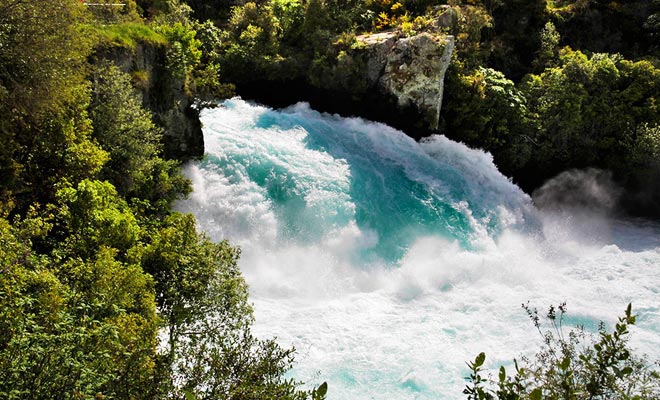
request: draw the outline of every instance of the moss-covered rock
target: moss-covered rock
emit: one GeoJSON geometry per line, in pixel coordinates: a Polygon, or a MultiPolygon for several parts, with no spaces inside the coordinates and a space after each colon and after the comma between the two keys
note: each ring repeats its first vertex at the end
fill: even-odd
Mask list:
{"type": "Polygon", "coordinates": [[[101,41],[97,46],[93,62],[99,63],[105,60],[109,60],[123,71],[133,76],[135,86],[141,93],[144,106],[152,112],[156,123],[163,128],[164,150],[166,158],[186,159],[200,157],[204,154],[203,135],[199,118],[199,110],[194,107],[194,94],[187,90],[184,79],[173,72],[167,67],[167,56],[168,44],[155,41],[138,40],[129,46],[114,42],[101,41]]]}

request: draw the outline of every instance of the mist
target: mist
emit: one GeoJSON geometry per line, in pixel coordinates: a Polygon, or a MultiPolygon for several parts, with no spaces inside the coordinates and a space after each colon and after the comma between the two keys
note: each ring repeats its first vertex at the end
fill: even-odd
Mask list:
{"type": "Polygon", "coordinates": [[[532,197],[535,204],[541,210],[553,212],[572,212],[591,213],[603,215],[611,215],[615,210],[623,191],[613,180],[611,172],[593,168],[582,170],[571,170],[563,172],[547,181],[544,185],[532,193],[532,197]]]}
{"type": "Polygon", "coordinates": [[[293,379],[329,382],[329,399],[460,399],[467,371],[464,363],[484,351],[492,369],[523,354],[531,354],[542,342],[519,305],[528,301],[539,309],[566,301],[573,319],[595,330],[600,320],[612,324],[630,301],[640,316],[633,343],[660,357],[660,293],[660,226],[620,219],[616,205],[621,192],[605,171],[569,171],[551,180],[534,194],[535,209],[530,198],[497,171],[489,154],[437,136],[418,143],[386,125],[318,113],[303,104],[279,112],[235,99],[203,114],[207,159],[189,164],[183,170],[193,183],[194,192],[176,207],[195,214],[201,228],[214,240],[227,239],[243,248],[239,265],[249,285],[256,318],[255,334],[298,349],[293,379]]]}
{"type": "Polygon", "coordinates": [[[611,172],[593,168],[583,170],[571,170],[563,172],[547,181],[543,186],[533,192],[532,197],[534,204],[539,210],[546,239],[555,244],[570,248],[571,245],[580,246],[586,245],[590,246],[609,243],[613,240],[613,226],[619,219],[621,215],[617,206],[624,191],[613,181],[611,172]]]}

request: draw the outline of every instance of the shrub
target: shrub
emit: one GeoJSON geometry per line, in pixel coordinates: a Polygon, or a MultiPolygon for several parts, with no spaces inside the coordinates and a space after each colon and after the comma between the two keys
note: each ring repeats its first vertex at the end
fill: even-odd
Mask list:
{"type": "Polygon", "coordinates": [[[602,322],[595,337],[580,327],[566,331],[563,325],[566,309],[565,303],[556,307],[550,306],[546,317],[549,322],[550,328],[544,328],[537,310],[523,304],[523,306],[543,340],[541,350],[531,359],[524,356],[519,363],[514,359],[515,371],[514,376],[508,376],[505,368],[500,366],[497,381],[482,377],[484,371],[485,353],[480,353],[473,362],[467,363],[471,371],[464,393],[469,400],[496,399],[502,400],[521,399],[600,399],[604,400],[627,399],[651,399],[660,397],[660,372],[649,365],[646,358],[635,355],[628,343],[629,327],[635,324],[636,318],[632,313],[630,303],[612,332],[605,329],[602,322]]]}

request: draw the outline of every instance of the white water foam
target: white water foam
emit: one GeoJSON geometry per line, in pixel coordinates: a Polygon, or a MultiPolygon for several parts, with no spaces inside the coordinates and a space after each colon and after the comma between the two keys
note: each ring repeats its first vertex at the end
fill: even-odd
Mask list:
{"type": "MultiPolygon", "coordinates": [[[[281,344],[298,348],[297,363],[290,375],[310,383],[328,381],[330,399],[460,399],[467,371],[464,363],[484,351],[492,368],[524,353],[530,354],[542,343],[520,306],[527,302],[542,309],[567,300],[571,321],[594,328],[600,319],[612,325],[630,301],[640,318],[633,332],[633,345],[654,358],[660,357],[660,227],[656,224],[551,214],[539,215],[541,229],[521,229],[529,218],[528,199],[516,187],[498,174],[489,156],[438,136],[418,145],[393,129],[356,119],[343,120],[318,114],[302,104],[289,110],[284,122],[274,112],[236,100],[227,107],[203,112],[208,160],[187,165],[185,172],[193,181],[194,193],[177,208],[194,213],[200,225],[214,240],[228,239],[242,248],[241,268],[249,284],[256,317],[255,333],[264,337],[276,336],[281,344]],[[338,123],[356,137],[356,143],[372,145],[383,162],[398,164],[407,176],[430,187],[435,195],[453,199],[453,205],[473,227],[469,247],[450,237],[429,232],[415,236],[394,265],[383,258],[361,257],[362,252],[376,248],[386,233],[357,222],[361,210],[352,196],[358,161],[373,165],[358,145],[347,155],[347,147],[315,146],[306,129],[296,124],[296,118],[310,118],[317,129],[334,130],[338,123]],[[464,184],[434,176],[420,160],[424,157],[456,166],[451,172],[467,177],[464,184]],[[477,198],[491,212],[471,214],[477,198]],[[266,164],[273,174],[264,176],[249,169],[266,164]],[[289,188],[286,201],[276,205],[282,187],[289,188]],[[495,233],[485,226],[496,223],[501,228],[495,233]],[[264,124],[264,116],[275,120],[264,124]]],[[[392,180],[383,166],[378,167],[385,188],[392,180]]],[[[378,201],[389,201],[387,192],[378,201]]],[[[422,198],[433,208],[438,204],[422,198]]]]}

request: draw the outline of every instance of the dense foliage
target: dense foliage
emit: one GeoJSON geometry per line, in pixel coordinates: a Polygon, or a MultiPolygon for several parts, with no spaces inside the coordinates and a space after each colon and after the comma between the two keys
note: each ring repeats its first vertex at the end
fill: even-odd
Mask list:
{"type": "Polygon", "coordinates": [[[653,214],[653,204],[660,204],[660,191],[652,181],[658,175],[657,160],[649,150],[648,132],[656,130],[659,123],[657,106],[660,81],[658,49],[651,37],[657,37],[655,22],[660,15],[660,4],[656,2],[612,2],[582,1],[547,2],[543,1],[516,6],[516,2],[468,2],[459,9],[468,16],[476,13],[467,9],[475,7],[490,18],[468,18],[466,27],[457,31],[457,49],[447,75],[441,121],[442,132],[452,138],[491,151],[498,166],[526,189],[532,190],[554,175],[568,168],[599,167],[613,172],[618,182],[632,191],[646,190],[645,198],[652,199],[644,211],[653,214]],[[607,30],[622,30],[609,33],[607,46],[602,36],[589,37],[594,31],[603,32],[602,20],[618,18],[607,30]],[[502,74],[499,79],[488,78],[485,69],[492,74],[502,74]],[[480,34],[469,34],[461,41],[461,30],[480,34]],[[603,53],[613,49],[621,53],[603,53]]]}
{"type": "MultiPolygon", "coordinates": [[[[364,80],[354,79],[349,51],[361,47],[355,35],[393,29],[405,37],[425,31],[455,36],[456,47],[446,81],[440,131],[453,138],[493,152],[500,167],[530,187],[568,167],[599,167],[613,170],[618,180],[631,187],[651,189],[652,198],[660,172],[659,52],[660,4],[657,0],[613,1],[587,0],[525,1],[477,0],[212,0],[124,0],[125,6],[104,6],[112,0],[95,0],[94,5],[76,0],[0,0],[0,398],[114,398],[281,399],[324,398],[327,385],[308,391],[283,376],[293,363],[293,350],[280,348],[274,341],[257,339],[251,334],[252,312],[247,301],[247,288],[236,266],[240,251],[225,242],[213,243],[197,232],[192,217],[171,212],[171,203],[191,190],[178,168],[187,151],[185,117],[196,112],[190,105],[204,106],[252,81],[303,82],[322,87],[344,75],[344,91],[362,87],[364,80]]],[[[560,371],[563,386],[567,371],[590,371],[603,352],[594,345],[592,351],[567,366],[539,363],[501,382],[507,389],[560,371]]],[[[615,340],[615,350],[622,349],[626,326],[635,321],[629,311],[614,334],[601,332],[601,340],[615,340]]],[[[559,343],[559,351],[574,349],[571,341],[559,343]]]]}
{"type": "Polygon", "coordinates": [[[620,56],[594,52],[589,56],[569,48],[560,50],[555,67],[545,69],[542,73],[529,75],[521,85],[527,99],[527,104],[532,113],[537,148],[534,161],[541,168],[550,168],[557,174],[561,165],[570,165],[578,167],[594,166],[614,170],[618,175],[631,174],[633,167],[642,168],[648,165],[652,157],[641,145],[640,128],[647,125],[656,126],[660,123],[660,107],[656,98],[660,92],[660,69],[645,60],[635,62],[624,59],[620,56]],[[632,160],[643,161],[636,166],[632,160]]]}
{"type": "Polygon", "coordinates": [[[163,151],[165,135],[175,135],[176,124],[160,124],[183,111],[175,108],[149,109],[151,97],[161,84],[181,96],[208,99],[227,89],[218,81],[218,41],[214,27],[189,21],[187,7],[175,1],[149,3],[128,1],[125,7],[86,6],[77,0],[51,2],[1,0],[0,5],[0,250],[0,399],[174,398],[223,399],[271,398],[284,399],[324,398],[326,386],[305,392],[298,382],[282,377],[293,363],[293,349],[284,349],[272,340],[260,340],[251,335],[252,311],[247,300],[248,289],[236,265],[240,251],[226,242],[214,243],[197,232],[193,216],[171,212],[171,202],[189,193],[189,182],[179,174],[179,163],[163,151]],[[198,27],[205,43],[196,38],[198,27]],[[151,74],[160,74],[157,84],[151,74]]]}

